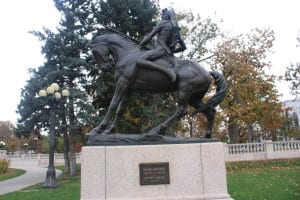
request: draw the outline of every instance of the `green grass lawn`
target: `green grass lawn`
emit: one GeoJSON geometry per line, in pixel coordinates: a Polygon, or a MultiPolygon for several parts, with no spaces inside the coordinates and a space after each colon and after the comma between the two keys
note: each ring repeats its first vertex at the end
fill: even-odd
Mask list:
{"type": "Polygon", "coordinates": [[[20,191],[11,193],[4,195],[0,195],[0,199],[3,200],[79,200],[80,198],[80,172],[74,177],[70,177],[66,175],[61,175],[58,180],[59,187],[56,189],[43,189],[42,186],[43,183],[38,184],[24,189],[20,191]]]}
{"type": "Polygon", "coordinates": [[[294,159],[292,160],[279,160],[265,161],[249,162],[227,163],[227,175],[228,191],[231,196],[236,200],[300,200],[300,159],[294,159]]]}
{"type": "Polygon", "coordinates": [[[24,170],[9,168],[6,173],[2,174],[0,174],[0,181],[3,181],[9,179],[14,178],[18,176],[22,175],[26,172],[24,170]]]}
{"type": "MultiPolygon", "coordinates": [[[[236,200],[300,200],[300,159],[294,159],[292,160],[277,160],[267,161],[245,162],[227,163],[227,174],[228,190],[231,196],[236,200]]],[[[42,184],[38,184],[20,191],[0,196],[0,200],[51,200],[55,199],[64,200],[80,200],[80,171],[77,176],[71,178],[65,175],[60,176],[59,181],[59,186],[56,190],[43,189],[42,184]]]]}

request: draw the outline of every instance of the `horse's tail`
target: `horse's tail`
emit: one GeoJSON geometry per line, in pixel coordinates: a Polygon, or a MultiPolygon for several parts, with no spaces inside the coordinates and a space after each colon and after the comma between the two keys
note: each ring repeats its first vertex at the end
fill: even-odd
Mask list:
{"type": "Polygon", "coordinates": [[[215,107],[220,104],[223,99],[224,99],[227,92],[228,87],[226,81],[224,77],[221,73],[214,71],[209,71],[210,75],[215,79],[216,90],[216,94],[211,98],[207,101],[206,106],[209,107],[215,107]]]}

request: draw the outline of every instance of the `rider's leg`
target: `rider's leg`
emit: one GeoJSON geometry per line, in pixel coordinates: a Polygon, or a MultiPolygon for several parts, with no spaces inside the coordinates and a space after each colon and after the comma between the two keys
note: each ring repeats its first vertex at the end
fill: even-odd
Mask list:
{"type": "Polygon", "coordinates": [[[146,60],[140,60],[137,62],[138,66],[139,66],[146,69],[152,69],[160,71],[167,75],[172,81],[173,82],[177,81],[176,80],[176,75],[173,69],[169,68],[163,67],[160,65],[158,65],[150,61],[146,60]]]}
{"type": "Polygon", "coordinates": [[[164,54],[165,54],[164,49],[157,48],[155,49],[150,50],[144,54],[141,58],[137,60],[137,65],[140,67],[148,69],[152,69],[160,71],[167,75],[172,81],[173,82],[175,82],[176,78],[176,75],[173,69],[172,68],[168,68],[157,64],[148,60],[154,60],[160,57],[164,54]]]}

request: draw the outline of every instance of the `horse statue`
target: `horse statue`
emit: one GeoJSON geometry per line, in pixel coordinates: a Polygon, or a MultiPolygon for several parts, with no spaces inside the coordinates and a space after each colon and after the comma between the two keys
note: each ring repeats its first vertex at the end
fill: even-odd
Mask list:
{"type": "MultiPolygon", "coordinates": [[[[114,67],[115,73],[116,86],[113,97],[110,103],[108,110],[101,123],[92,131],[101,134],[111,134],[115,129],[124,111],[125,106],[131,92],[140,92],[161,93],[174,91],[178,91],[178,97],[177,108],[174,114],[160,124],[149,131],[145,136],[155,136],[164,135],[166,129],[181,118],[186,115],[188,109],[188,105],[192,106],[196,109],[193,114],[202,113],[207,117],[207,129],[203,136],[211,139],[214,118],[216,112],[215,108],[224,98],[227,92],[227,85],[223,76],[220,72],[212,71],[208,72],[204,67],[197,63],[192,61],[179,59],[174,57],[174,70],[176,74],[176,81],[174,82],[162,72],[141,67],[137,64],[141,55],[148,50],[142,49],[132,41],[120,34],[114,33],[107,33],[101,35],[95,36],[89,43],[93,56],[100,70],[107,71],[114,67]],[[216,94],[205,103],[201,102],[203,98],[208,91],[212,78],[215,79],[216,89],[216,94]],[[115,117],[111,124],[110,122],[115,114],[115,117]],[[114,65],[111,58],[113,57],[114,65]]],[[[164,66],[168,66],[170,58],[167,56],[156,60],[155,63],[164,66]]]]}

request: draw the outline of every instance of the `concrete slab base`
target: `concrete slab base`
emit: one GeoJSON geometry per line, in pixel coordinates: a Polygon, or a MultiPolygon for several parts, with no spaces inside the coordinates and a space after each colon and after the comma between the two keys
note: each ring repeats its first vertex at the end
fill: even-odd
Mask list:
{"type": "Polygon", "coordinates": [[[81,200],[177,200],[181,199],[194,200],[227,200],[231,199],[227,191],[227,186],[223,144],[218,142],[212,143],[171,144],[155,145],[105,146],[87,146],[82,148],[81,177],[81,200]]]}

